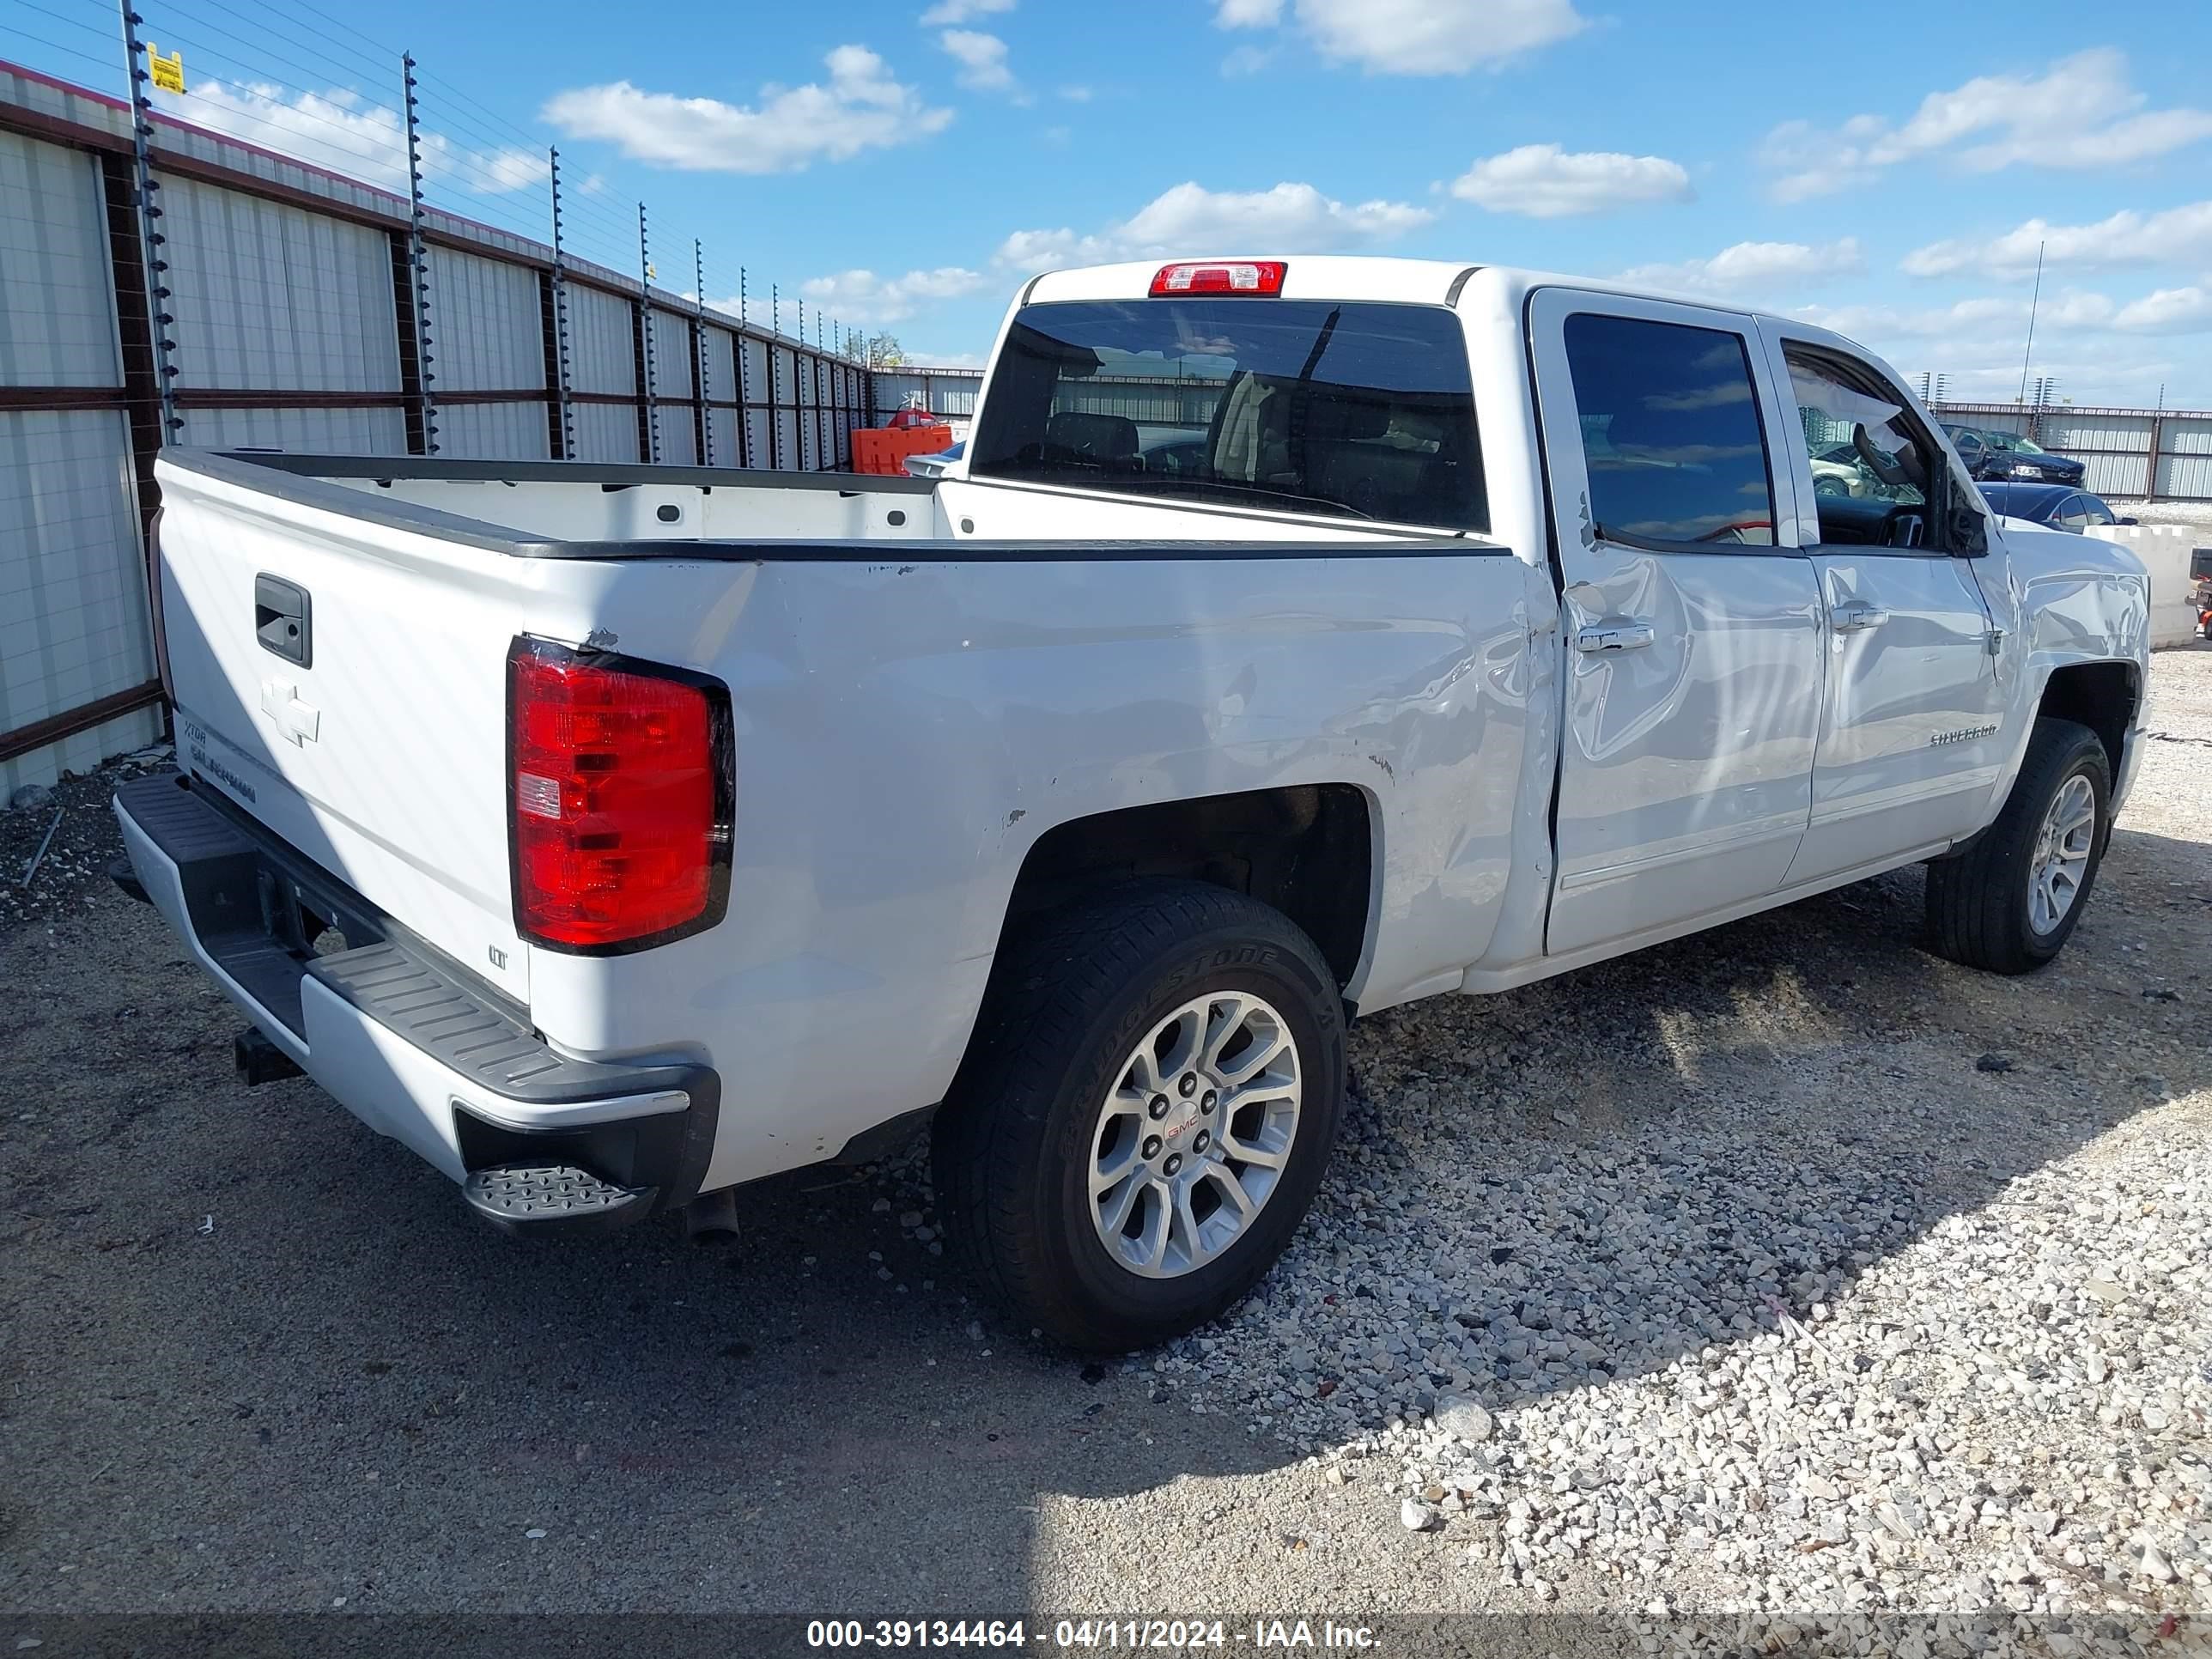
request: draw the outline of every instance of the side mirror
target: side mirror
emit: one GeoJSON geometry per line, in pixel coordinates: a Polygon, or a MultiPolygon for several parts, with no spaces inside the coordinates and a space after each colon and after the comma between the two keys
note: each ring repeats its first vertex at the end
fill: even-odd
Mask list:
{"type": "Polygon", "coordinates": [[[2120,516],[2115,521],[2121,526],[2132,526],[2139,525],[2139,519],[2134,516],[2120,516]]]}

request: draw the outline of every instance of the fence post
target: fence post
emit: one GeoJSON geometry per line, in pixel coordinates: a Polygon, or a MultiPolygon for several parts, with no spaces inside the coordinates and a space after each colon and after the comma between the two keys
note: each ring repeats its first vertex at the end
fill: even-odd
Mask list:
{"type": "Polygon", "coordinates": [[[2163,447],[2164,410],[2154,414],[2150,428],[2143,491],[2143,497],[2148,502],[2158,500],[2158,466],[2163,447]]]}
{"type": "Polygon", "coordinates": [[[565,268],[558,148],[549,148],[552,241],[551,289],[555,349],[552,368],[555,378],[557,449],[556,459],[574,459],[576,448],[571,397],[571,353],[565,268]]]}
{"type": "Polygon", "coordinates": [[[747,270],[740,264],[740,326],[735,343],[735,364],[738,391],[738,463],[740,467],[749,469],[754,465],[750,431],[750,410],[747,388],[747,363],[749,336],[747,323],[747,270]]]}
{"type": "Polygon", "coordinates": [[[768,350],[769,374],[769,401],[770,467],[777,471],[781,468],[780,412],[778,399],[781,329],[779,286],[771,283],[772,315],[771,337],[768,350]]]}
{"type": "Polygon", "coordinates": [[[644,432],[643,458],[656,465],[661,458],[655,402],[655,351],[650,291],[652,270],[649,259],[646,204],[640,201],[638,209],[641,289],[638,311],[639,349],[641,368],[641,418],[644,432]]]}
{"type": "Polygon", "coordinates": [[[702,468],[714,465],[714,416],[706,405],[706,374],[710,358],[706,343],[706,249],[699,246],[699,239],[692,236],[692,343],[699,353],[699,361],[692,370],[692,407],[699,422],[699,447],[695,453],[702,468]]]}
{"type": "Polygon", "coordinates": [[[425,245],[416,64],[410,54],[402,53],[410,213],[406,255],[413,302],[417,413],[422,454],[435,456],[438,450],[431,318],[425,245]]]}
{"type": "Polygon", "coordinates": [[[121,0],[132,118],[134,184],[143,286],[150,335],[161,446],[175,441],[182,425],[175,410],[173,382],[179,372],[173,360],[176,346],[167,330],[174,317],[164,308],[172,291],[162,279],[170,264],[161,252],[167,240],[158,226],[164,212],[154,199],[160,185],[152,176],[150,155],[151,110],[146,90],[150,77],[137,28],[143,20],[127,0],[121,0]]]}
{"type": "Polygon", "coordinates": [[[828,362],[823,337],[823,316],[817,308],[815,335],[816,354],[810,374],[814,392],[814,425],[817,441],[817,471],[834,470],[834,453],[830,445],[831,422],[829,404],[825,398],[825,380],[828,375],[828,362]]]}

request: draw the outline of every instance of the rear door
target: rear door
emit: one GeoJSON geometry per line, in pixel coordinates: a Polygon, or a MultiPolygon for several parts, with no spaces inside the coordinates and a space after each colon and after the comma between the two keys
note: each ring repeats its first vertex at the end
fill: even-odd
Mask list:
{"type": "Polygon", "coordinates": [[[1777,460],[1798,470],[1801,503],[1812,507],[1796,530],[1819,574],[1826,629],[1825,688],[1809,825],[1790,883],[1820,878],[1948,842],[1978,827],[2002,761],[2001,696],[1992,653],[1991,624],[1970,558],[1954,556],[1942,511],[1929,503],[1948,459],[1928,425],[1881,368],[1838,346],[1768,323],[1770,356],[1790,385],[1792,427],[1802,438],[1777,460]],[[1861,431],[1875,454],[1845,459],[1848,484],[1813,474],[1812,458],[1855,454],[1861,431]]]}
{"type": "Polygon", "coordinates": [[[1776,530],[1796,523],[1792,481],[1769,457],[1776,439],[1791,442],[1752,319],[1730,313],[1553,289],[1531,297],[1529,324],[1561,571],[1568,665],[1556,826],[1558,861],[1547,950],[1555,955],[1685,923],[1761,898],[1781,887],[1808,823],[1823,666],[1821,599],[1810,561],[1776,530]]]}

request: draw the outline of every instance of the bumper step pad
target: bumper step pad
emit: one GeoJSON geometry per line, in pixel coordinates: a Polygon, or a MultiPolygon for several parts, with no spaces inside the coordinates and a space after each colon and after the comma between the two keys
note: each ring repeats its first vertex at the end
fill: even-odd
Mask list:
{"type": "Polygon", "coordinates": [[[464,1197],[471,1209],[495,1225],[514,1233],[546,1234],[595,1231],[623,1225],[652,1205],[656,1188],[623,1187],[571,1164],[510,1164],[471,1170],[464,1181],[464,1197]]]}

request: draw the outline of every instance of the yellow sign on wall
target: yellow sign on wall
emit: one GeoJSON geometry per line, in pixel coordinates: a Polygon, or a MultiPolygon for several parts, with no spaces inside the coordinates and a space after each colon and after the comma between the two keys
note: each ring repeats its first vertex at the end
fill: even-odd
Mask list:
{"type": "Polygon", "coordinates": [[[158,48],[150,40],[147,46],[151,82],[156,89],[180,94],[185,92],[185,87],[180,48],[164,58],[158,52],[158,48]]]}

